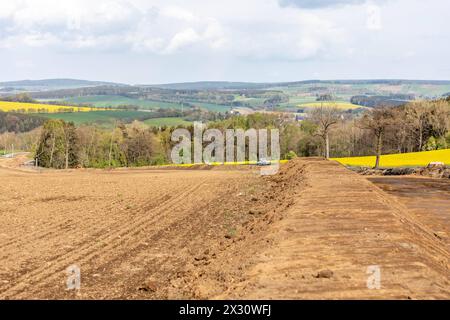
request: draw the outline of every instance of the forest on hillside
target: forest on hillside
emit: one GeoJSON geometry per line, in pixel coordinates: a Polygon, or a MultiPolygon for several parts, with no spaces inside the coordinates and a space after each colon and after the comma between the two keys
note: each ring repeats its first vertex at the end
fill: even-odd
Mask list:
{"type": "MultiPolygon", "coordinates": [[[[226,119],[208,122],[204,130],[212,128],[223,131],[227,129],[250,129],[275,128],[279,129],[281,158],[287,159],[297,156],[314,156],[337,157],[385,154],[444,149],[450,147],[450,105],[448,101],[441,100],[432,102],[416,102],[397,107],[383,107],[367,110],[363,115],[358,117],[335,108],[326,107],[314,109],[304,121],[299,122],[293,121],[284,114],[266,114],[258,113],[245,116],[231,116],[226,119]]],[[[41,166],[58,168],[79,167],[105,167],[140,166],[171,163],[170,154],[175,143],[171,139],[172,132],[177,128],[186,128],[193,134],[193,125],[149,127],[138,121],[128,124],[119,124],[111,130],[107,130],[93,126],[79,126],[59,120],[49,120],[45,124],[39,137],[36,137],[35,152],[41,166]]]]}

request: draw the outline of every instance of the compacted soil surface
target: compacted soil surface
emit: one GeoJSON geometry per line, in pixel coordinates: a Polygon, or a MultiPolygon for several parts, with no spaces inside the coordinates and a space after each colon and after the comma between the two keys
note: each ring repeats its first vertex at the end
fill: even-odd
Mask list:
{"type": "MultiPolygon", "coordinates": [[[[384,191],[365,178],[335,163],[319,159],[298,159],[282,166],[279,173],[273,176],[261,176],[257,167],[228,167],[184,169],[62,170],[22,170],[15,165],[20,161],[8,159],[0,162],[0,299],[324,299],[352,298],[357,299],[450,299],[449,247],[446,239],[449,219],[437,217],[431,224],[419,212],[427,206],[410,208],[409,201],[384,191]],[[80,270],[80,290],[67,290],[68,268],[75,266],[80,270]],[[375,267],[380,277],[376,289],[367,285],[375,267]]],[[[448,201],[443,208],[450,208],[448,201]]]]}

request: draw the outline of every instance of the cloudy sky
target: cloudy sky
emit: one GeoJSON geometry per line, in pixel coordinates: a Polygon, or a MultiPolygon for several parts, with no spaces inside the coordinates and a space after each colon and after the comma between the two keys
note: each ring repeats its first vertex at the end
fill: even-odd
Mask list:
{"type": "Polygon", "coordinates": [[[26,79],[61,78],[74,78],[132,83],[160,83],[211,80],[266,82],[317,79],[358,79],[365,78],[450,79],[450,0],[229,0],[223,1],[195,0],[9,0],[0,2],[0,81],[26,79]]]}

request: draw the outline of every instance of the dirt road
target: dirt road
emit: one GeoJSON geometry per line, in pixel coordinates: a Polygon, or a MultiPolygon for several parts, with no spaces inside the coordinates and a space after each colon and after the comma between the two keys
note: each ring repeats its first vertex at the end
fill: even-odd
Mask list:
{"type": "MultiPolygon", "coordinates": [[[[284,214],[283,219],[270,231],[271,245],[255,257],[242,282],[218,297],[230,298],[262,299],[269,297],[277,299],[414,299],[448,299],[450,295],[450,256],[444,241],[435,236],[434,232],[419,220],[394,197],[389,196],[363,177],[331,162],[309,160],[305,161],[300,160],[299,165],[303,164],[304,173],[302,177],[306,186],[302,192],[297,195],[295,204],[284,214]],[[380,289],[369,290],[367,284],[373,268],[377,268],[381,274],[380,289]]],[[[446,208],[450,208],[449,201],[446,208]]]]}
{"type": "Polygon", "coordinates": [[[284,166],[280,174],[273,177],[260,177],[256,171],[245,169],[181,170],[88,170],[29,172],[0,168],[0,299],[51,298],[61,299],[122,298],[128,299],[235,298],[450,298],[449,253],[444,243],[392,196],[388,195],[367,180],[334,163],[314,159],[294,161],[284,166]],[[66,291],[67,267],[77,265],[81,271],[81,290],[66,291]],[[367,289],[367,266],[376,265],[381,268],[381,290],[367,289]],[[315,278],[323,270],[329,270],[325,277],[315,278]]]}

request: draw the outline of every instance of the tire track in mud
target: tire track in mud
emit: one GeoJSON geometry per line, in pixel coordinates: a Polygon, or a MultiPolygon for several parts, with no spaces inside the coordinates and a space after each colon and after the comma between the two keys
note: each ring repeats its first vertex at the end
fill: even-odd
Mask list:
{"type": "MultiPolygon", "coordinates": [[[[66,212],[64,215],[59,215],[59,220],[46,223],[40,225],[40,228],[33,233],[29,233],[25,236],[20,236],[10,239],[10,241],[0,245],[0,248],[3,252],[12,247],[17,247],[24,243],[29,243],[30,240],[36,241],[48,238],[53,235],[57,235],[59,231],[64,230],[70,222],[67,221],[69,217],[73,217],[78,211],[78,210],[66,212]],[[45,234],[42,234],[42,230],[46,230],[45,234]],[[45,229],[51,228],[49,230],[45,229]]],[[[146,208],[155,206],[159,203],[164,203],[167,195],[163,193],[156,199],[154,198],[137,208],[138,212],[145,210],[146,208]]],[[[105,232],[104,231],[114,227],[115,225],[119,225],[128,220],[129,216],[123,216],[120,221],[115,221],[110,225],[98,229],[91,237],[95,237],[105,232]]],[[[99,217],[95,214],[87,215],[87,218],[83,220],[84,224],[74,228],[75,230],[80,229],[86,226],[95,226],[92,222],[98,221],[99,217]]],[[[101,207],[93,211],[99,211],[104,213],[104,215],[110,215],[112,211],[120,201],[116,201],[105,207],[101,207]]],[[[6,259],[7,255],[0,256],[0,260],[6,259]]],[[[180,187],[177,192],[181,191],[184,187],[180,187]]],[[[59,212],[55,210],[49,214],[59,212]]],[[[13,233],[14,233],[14,229],[8,229],[13,233]]]]}
{"type": "MultiPolygon", "coordinates": [[[[212,198],[205,194],[203,198],[211,200],[194,209],[190,208],[181,218],[174,216],[174,220],[169,222],[164,228],[156,228],[154,233],[145,241],[154,244],[150,247],[141,244],[133,248],[132,252],[126,252],[103,264],[97,266],[88,272],[92,274],[111,275],[121,270],[121,263],[125,262],[130,265],[140,265],[141,272],[122,274],[114,284],[123,290],[111,296],[111,284],[107,278],[97,281],[91,278],[89,283],[84,283],[82,298],[111,298],[166,299],[170,296],[167,291],[171,285],[171,280],[181,278],[180,273],[184,275],[187,266],[191,266],[194,261],[202,260],[199,256],[216,243],[225,235],[218,225],[222,226],[222,217],[220,209],[214,204],[215,200],[223,199],[231,191],[221,190],[217,192],[208,191],[215,196],[212,198]],[[164,283],[155,293],[140,291],[142,287],[149,278],[152,279],[156,278],[164,283]],[[180,261],[179,252],[188,247],[189,255],[180,261]],[[148,250],[152,251],[152,247],[164,247],[164,253],[158,251],[149,254],[148,250]],[[203,226],[201,230],[197,229],[199,224],[203,226]],[[213,229],[216,233],[208,233],[213,229]],[[149,260],[149,256],[156,255],[149,260]]],[[[192,293],[186,288],[178,288],[176,298],[192,298],[192,293]]]]}
{"type": "MultiPolygon", "coordinates": [[[[207,188],[200,194],[200,198],[196,195],[190,206],[177,207],[182,215],[178,216],[171,213],[167,216],[172,220],[164,221],[163,225],[153,224],[152,229],[138,230],[133,234],[128,234],[129,239],[112,247],[108,247],[107,251],[115,253],[109,260],[99,263],[95,261],[94,265],[89,264],[94,259],[103,254],[102,252],[84,261],[81,267],[83,280],[83,295],[76,298],[111,298],[150,297],[137,290],[149,273],[149,269],[154,271],[159,277],[166,278],[168,269],[173,274],[174,265],[180,264],[180,259],[177,250],[183,250],[186,246],[190,247],[201,238],[208,237],[208,223],[214,225],[220,220],[221,215],[217,213],[217,205],[210,205],[230,193],[223,190],[217,193],[216,188],[207,188]],[[141,266],[141,273],[121,273],[119,277],[114,273],[122,263],[141,266]],[[126,288],[115,294],[111,293],[111,282],[108,283],[108,275],[115,278],[113,287],[126,288]],[[149,262],[148,257],[154,254],[154,247],[158,248],[163,247],[163,254],[159,253],[149,262]],[[199,223],[205,227],[198,231],[199,223]],[[142,244],[144,240],[153,245],[142,244]],[[136,239],[142,240],[136,243],[136,239]]],[[[29,296],[42,298],[63,297],[75,298],[71,293],[61,292],[61,286],[45,287],[44,291],[38,284],[36,288],[26,293],[25,297],[29,296]]],[[[187,261],[194,261],[192,255],[187,261]]]]}
{"type": "MultiPolygon", "coordinates": [[[[127,251],[122,252],[103,264],[97,265],[86,272],[93,274],[113,274],[114,270],[121,264],[119,263],[126,261],[131,264],[137,264],[146,266],[150,265],[153,271],[152,275],[158,274],[159,276],[166,275],[166,269],[172,269],[174,264],[179,263],[177,255],[177,251],[185,247],[191,241],[196,240],[204,234],[198,234],[197,225],[194,221],[200,218],[197,213],[202,214],[201,219],[210,212],[206,210],[209,204],[205,204],[196,208],[197,212],[193,212],[192,208],[184,215],[169,222],[165,226],[155,227],[155,232],[150,232],[151,236],[145,239],[145,243],[152,243],[152,247],[162,245],[168,251],[163,254],[159,253],[150,261],[143,263],[140,259],[140,254],[144,251],[152,248],[141,243],[134,246],[127,246],[127,251]],[[179,232],[171,233],[174,229],[179,230],[179,232]],[[186,225],[188,218],[192,220],[186,225]],[[182,225],[182,228],[177,228],[182,225]]],[[[147,273],[143,267],[143,273],[138,275],[138,280],[135,274],[130,274],[124,279],[118,279],[121,285],[127,285],[127,292],[122,292],[116,297],[123,297],[131,295],[138,296],[139,284],[144,284],[147,273]],[[130,281],[136,284],[132,289],[135,291],[130,292],[130,281]]],[[[105,283],[95,283],[95,287],[85,283],[83,289],[83,296],[88,296],[97,297],[101,296],[101,292],[107,292],[110,285],[105,278],[105,283]]],[[[136,233],[132,238],[140,238],[136,233]]]]}
{"type": "Polygon", "coordinates": [[[15,285],[10,286],[0,292],[0,298],[6,298],[18,295],[34,284],[35,285],[44,280],[48,281],[60,276],[63,271],[70,265],[75,264],[82,264],[105,251],[112,250],[127,241],[134,240],[133,236],[156,222],[160,218],[160,214],[174,207],[181,202],[180,200],[199,189],[204,183],[204,181],[196,184],[192,187],[151,210],[145,215],[125,226],[105,235],[92,244],[91,239],[86,239],[81,244],[81,248],[52,257],[46,260],[53,261],[51,267],[45,266],[39,267],[31,272],[26,273],[18,278],[14,279],[15,285]],[[149,217],[150,213],[153,216],[149,217]]]}
{"type": "MultiPolygon", "coordinates": [[[[66,226],[68,218],[78,213],[80,209],[76,209],[73,211],[67,211],[63,214],[60,214],[61,209],[48,210],[48,212],[46,207],[47,216],[57,216],[58,219],[49,221],[42,223],[36,231],[32,233],[28,233],[24,238],[19,231],[17,236],[13,238],[9,239],[9,241],[0,245],[0,249],[4,249],[13,242],[17,241],[21,241],[26,242],[25,240],[33,239],[41,232],[49,227],[53,227],[56,223],[57,227],[62,227],[66,226]]],[[[120,206],[121,200],[112,202],[106,207],[102,206],[100,208],[101,212],[104,212],[106,216],[110,210],[116,208],[118,204],[120,206]]],[[[151,201],[155,202],[155,206],[160,201],[167,195],[162,191],[158,199],[153,198],[147,205],[151,205],[151,201]]],[[[8,231],[13,234],[17,231],[23,229],[23,226],[20,224],[13,228],[9,228],[8,231]]],[[[95,221],[97,217],[92,215],[88,215],[87,219],[95,221]]],[[[181,191],[184,187],[182,186],[178,188],[180,190],[173,190],[177,192],[181,191]]],[[[96,199],[100,203],[106,199],[96,199]]],[[[36,199],[31,202],[42,201],[42,199],[36,199]]]]}

